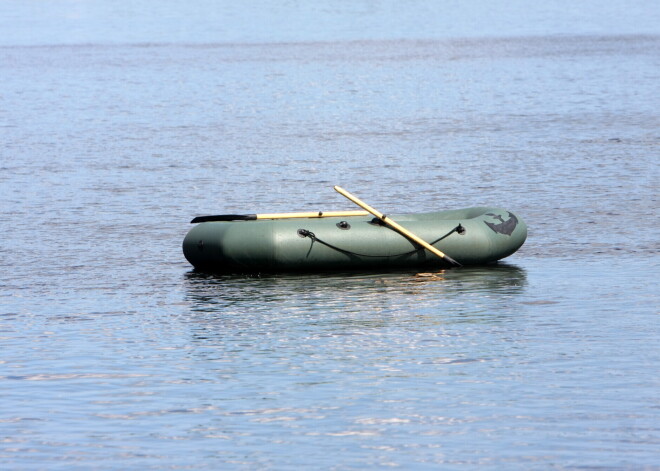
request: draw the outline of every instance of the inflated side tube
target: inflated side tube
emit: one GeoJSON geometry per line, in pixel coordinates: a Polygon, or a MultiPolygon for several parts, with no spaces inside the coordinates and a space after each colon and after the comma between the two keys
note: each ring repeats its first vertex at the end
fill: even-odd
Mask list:
{"type": "MultiPolygon", "coordinates": [[[[186,258],[195,268],[206,271],[239,273],[348,270],[384,270],[448,266],[445,262],[370,216],[324,218],[202,222],[191,229],[183,240],[183,251],[186,258]]],[[[391,215],[393,219],[463,265],[481,265],[500,260],[512,254],[521,247],[527,237],[527,227],[520,217],[509,211],[498,208],[480,207],[430,213],[391,215]]]]}

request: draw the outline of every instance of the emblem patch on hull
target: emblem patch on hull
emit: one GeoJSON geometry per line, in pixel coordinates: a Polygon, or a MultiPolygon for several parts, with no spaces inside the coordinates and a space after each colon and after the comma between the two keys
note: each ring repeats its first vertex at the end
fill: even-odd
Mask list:
{"type": "Polygon", "coordinates": [[[499,221],[499,223],[483,222],[495,232],[504,235],[511,236],[518,224],[518,220],[516,216],[508,211],[509,219],[505,221],[504,220],[501,215],[496,215],[492,213],[487,213],[488,216],[490,216],[499,221]]]}

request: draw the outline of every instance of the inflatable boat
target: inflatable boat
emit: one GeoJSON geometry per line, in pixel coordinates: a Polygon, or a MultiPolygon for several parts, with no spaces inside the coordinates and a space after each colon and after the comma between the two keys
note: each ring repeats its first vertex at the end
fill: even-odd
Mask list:
{"type": "MultiPolygon", "coordinates": [[[[236,216],[236,215],[196,217],[192,222],[197,223],[187,234],[183,242],[183,251],[186,258],[195,268],[203,271],[245,273],[380,270],[444,268],[452,265],[383,222],[385,215],[380,219],[367,212],[355,211],[340,215],[319,213],[310,217],[285,217],[269,218],[265,215],[236,216]]],[[[391,218],[430,245],[461,265],[483,265],[508,257],[521,247],[527,237],[527,227],[520,217],[505,209],[485,207],[462,209],[428,213],[392,215],[391,218]]]]}

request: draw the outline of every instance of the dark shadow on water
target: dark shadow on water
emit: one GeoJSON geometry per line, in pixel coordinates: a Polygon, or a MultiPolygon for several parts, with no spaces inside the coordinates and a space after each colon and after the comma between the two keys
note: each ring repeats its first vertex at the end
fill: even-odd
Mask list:
{"type": "Polygon", "coordinates": [[[187,297],[193,311],[220,311],[239,308],[265,308],[269,305],[286,304],[313,305],[318,308],[331,308],[340,303],[353,309],[364,309],[393,297],[413,297],[421,301],[441,298],[450,301],[469,293],[478,293],[495,296],[508,296],[521,293],[526,285],[526,273],[524,269],[510,264],[500,263],[487,266],[455,269],[419,273],[415,271],[379,273],[284,274],[276,275],[217,275],[194,271],[185,274],[187,297]]]}
{"type": "Polygon", "coordinates": [[[502,323],[518,317],[518,311],[512,308],[523,295],[527,284],[526,270],[514,265],[500,264],[423,273],[413,272],[383,273],[349,273],[249,276],[212,275],[193,271],[185,274],[186,297],[189,308],[187,318],[193,343],[203,345],[241,344],[236,349],[250,348],[255,341],[266,346],[271,338],[312,338],[341,336],[356,342],[367,332],[400,329],[404,332],[443,331],[453,325],[502,323]]]}

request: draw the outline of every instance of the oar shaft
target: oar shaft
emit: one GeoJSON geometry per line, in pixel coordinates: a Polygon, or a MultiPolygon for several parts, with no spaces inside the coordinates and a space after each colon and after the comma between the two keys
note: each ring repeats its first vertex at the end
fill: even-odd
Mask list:
{"type": "Polygon", "coordinates": [[[367,211],[331,211],[323,212],[320,211],[316,212],[283,213],[271,213],[257,214],[256,219],[278,219],[301,218],[312,218],[335,217],[365,216],[369,214],[367,211]]]}
{"type": "Polygon", "coordinates": [[[348,199],[372,214],[385,223],[412,241],[416,243],[437,256],[457,266],[461,266],[460,264],[444,253],[431,245],[374,208],[370,206],[339,186],[335,186],[334,189],[348,199]]]}
{"type": "Polygon", "coordinates": [[[331,211],[325,212],[319,211],[316,212],[282,213],[248,214],[243,215],[235,214],[231,214],[195,217],[190,223],[198,223],[214,221],[253,221],[259,219],[279,219],[302,218],[314,218],[337,217],[365,216],[370,213],[366,211],[331,211]]]}

